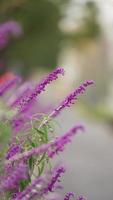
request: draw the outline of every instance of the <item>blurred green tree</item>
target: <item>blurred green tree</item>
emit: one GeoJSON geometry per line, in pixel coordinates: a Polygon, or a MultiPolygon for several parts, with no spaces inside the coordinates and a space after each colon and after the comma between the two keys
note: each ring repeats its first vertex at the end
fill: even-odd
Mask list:
{"type": "Polygon", "coordinates": [[[57,5],[50,1],[44,0],[37,0],[39,1],[34,0],[30,1],[31,0],[18,1],[20,0],[11,0],[9,4],[9,0],[5,0],[0,2],[1,6],[0,7],[1,12],[0,17],[0,21],[3,22],[12,19],[17,20],[22,25],[24,33],[22,37],[19,41],[12,41],[12,42],[9,47],[2,52],[3,57],[7,60],[11,61],[7,64],[10,65],[15,65],[15,67],[19,65],[20,62],[19,71],[23,71],[24,75],[27,75],[31,70],[32,69],[36,67],[47,67],[52,68],[56,65],[57,61],[57,57],[60,47],[60,43],[62,36],[62,34],[58,28],[58,23],[60,19],[60,11],[58,5],[57,5]]]}
{"type": "Polygon", "coordinates": [[[80,47],[84,47],[86,43],[87,46],[87,43],[92,41],[92,40],[96,39],[101,35],[101,31],[100,26],[98,22],[98,9],[96,3],[94,1],[88,0],[84,5],[80,3],[76,3],[77,7],[81,7],[81,5],[84,9],[83,10],[83,14],[82,18],[79,22],[79,26],[78,29],[69,34],[66,39],[68,39],[67,41],[71,43],[72,45],[80,47]]]}

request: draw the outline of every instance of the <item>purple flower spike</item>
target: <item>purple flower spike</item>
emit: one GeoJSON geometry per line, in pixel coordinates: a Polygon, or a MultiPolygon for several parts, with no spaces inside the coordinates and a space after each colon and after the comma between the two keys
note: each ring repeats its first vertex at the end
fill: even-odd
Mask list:
{"type": "Polygon", "coordinates": [[[7,153],[6,158],[6,159],[10,159],[10,158],[18,153],[20,153],[22,149],[20,145],[16,144],[15,144],[11,145],[11,146],[7,153]]]}
{"type": "Polygon", "coordinates": [[[63,167],[61,167],[57,169],[55,173],[56,174],[52,176],[54,177],[52,177],[50,182],[47,188],[47,192],[48,191],[52,192],[54,188],[56,182],[58,182],[61,175],[61,174],[65,172],[65,168],[63,167]]]}
{"type": "Polygon", "coordinates": [[[78,130],[80,130],[84,131],[84,127],[80,125],[81,126],[77,125],[79,126],[76,126],[70,130],[70,131],[66,133],[62,136],[58,138],[53,142],[52,149],[49,149],[48,154],[49,157],[53,158],[55,155],[64,150],[65,145],[69,143],[70,141],[71,143],[71,139],[76,133],[77,135],[78,130]]]}
{"type": "Polygon", "coordinates": [[[27,97],[22,99],[20,102],[20,109],[21,111],[24,110],[27,104],[31,103],[32,100],[36,99],[36,98],[41,92],[45,90],[45,87],[53,81],[57,79],[58,77],[58,75],[64,75],[64,69],[59,67],[57,68],[51,73],[47,76],[36,86],[34,90],[31,94],[31,95],[27,97]]]}
{"type": "Polygon", "coordinates": [[[78,99],[77,98],[80,94],[84,93],[87,87],[95,83],[94,82],[93,80],[88,80],[86,81],[82,84],[75,90],[69,95],[65,98],[65,100],[61,102],[59,106],[50,114],[50,117],[56,117],[64,108],[72,106],[70,105],[75,103],[74,102],[78,99]]]}
{"type": "Polygon", "coordinates": [[[25,152],[21,153],[17,155],[12,156],[6,163],[8,163],[6,164],[13,162],[13,161],[26,160],[32,156],[33,154],[33,156],[43,154],[41,153],[47,152],[47,151],[50,147],[51,144],[47,143],[49,144],[44,144],[39,147],[35,148],[32,149],[25,152]]]}
{"type": "Polygon", "coordinates": [[[59,152],[63,151],[66,144],[70,142],[71,141],[71,137],[75,135],[79,130],[84,130],[84,127],[80,125],[78,126],[76,126],[62,136],[59,137],[53,141],[48,143],[49,144],[44,144],[37,148],[34,148],[26,152],[21,153],[17,155],[12,156],[8,161],[7,163],[10,163],[14,161],[25,160],[31,157],[32,156],[37,156],[45,152],[48,152],[49,157],[53,157],[54,156],[59,152]]]}

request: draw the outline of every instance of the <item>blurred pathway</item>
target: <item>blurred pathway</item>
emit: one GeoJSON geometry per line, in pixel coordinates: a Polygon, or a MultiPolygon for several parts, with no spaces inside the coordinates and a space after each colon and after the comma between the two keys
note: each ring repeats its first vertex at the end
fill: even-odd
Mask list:
{"type": "Polygon", "coordinates": [[[64,182],[65,190],[66,192],[71,191],[76,193],[77,194],[82,194],[87,197],[88,200],[113,200],[113,130],[110,130],[108,126],[102,123],[92,122],[93,121],[88,122],[88,120],[79,118],[79,116],[72,112],[65,111],[58,119],[63,128],[62,132],[64,132],[70,128],[74,124],[78,122],[80,122],[84,124],[86,128],[86,132],[84,133],[79,133],[73,140],[72,144],[68,145],[65,152],[63,153],[65,162],[69,168],[64,178],[64,182]]]}

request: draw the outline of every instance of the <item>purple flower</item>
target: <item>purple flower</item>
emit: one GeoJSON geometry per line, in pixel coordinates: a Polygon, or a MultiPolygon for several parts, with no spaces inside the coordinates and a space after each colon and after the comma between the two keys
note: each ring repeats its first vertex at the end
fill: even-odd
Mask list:
{"type": "Polygon", "coordinates": [[[21,35],[22,33],[22,29],[20,25],[20,24],[15,21],[9,21],[7,22],[6,22],[2,24],[0,24],[0,50],[4,48],[8,45],[9,41],[12,36],[15,37],[17,37],[21,35]]]}
{"type": "Polygon", "coordinates": [[[0,33],[7,34],[11,36],[17,37],[21,35],[22,33],[23,32],[21,27],[19,23],[15,21],[9,21],[7,22],[6,22],[0,26],[0,33]]]}
{"type": "Polygon", "coordinates": [[[32,93],[32,94],[27,97],[23,98],[20,102],[20,110],[23,111],[23,110],[26,106],[27,105],[33,100],[36,99],[36,98],[41,92],[45,90],[45,87],[53,81],[57,79],[58,77],[58,75],[64,75],[64,69],[59,67],[57,68],[51,73],[47,76],[37,85],[32,93]]]}
{"type": "Polygon", "coordinates": [[[71,200],[69,199],[74,198],[74,193],[67,193],[65,196],[64,200],[71,200]]]}
{"type": "Polygon", "coordinates": [[[13,156],[21,152],[22,149],[20,145],[16,144],[15,144],[11,145],[11,146],[8,151],[6,157],[6,159],[9,159],[13,156]]]}
{"type": "Polygon", "coordinates": [[[66,97],[64,101],[62,101],[58,107],[50,114],[50,117],[56,117],[64,108],[69,107],[70,107],[72,103],[73,105],[75,100],[76,101],[78,96],[83,93],[84,93],[87,87],[95,83],[94,82],[93,80],[88,80],[86,81],[82,84],[70,94],[66,97]]]}
{"type": "Polygon", "coordinates": [[[11,172],[7,177],[5,177],[3,182],[2,184],[2,188],[6,190],[10,190],[18,188],[18,186],[21,180],[24,180],[28,178],[28,174],[26,173],[28,173],[28,169],[26,165],[22,163],[20,163],[16,168],[12,170],[12,174],[11,172]]]}

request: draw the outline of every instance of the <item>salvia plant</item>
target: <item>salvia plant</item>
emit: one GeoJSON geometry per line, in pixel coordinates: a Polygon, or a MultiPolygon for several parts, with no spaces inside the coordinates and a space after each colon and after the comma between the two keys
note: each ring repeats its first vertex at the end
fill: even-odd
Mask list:
{"type": "Polygon", "coordinates": [[[88,87],[94,83],[92,80],[87,80],[74,90],[62,101],[54,108],[50,106],[44,106],[39,103],[39,95],[46,89],[47,85],[56,80],[60,76],[64,76],[64,69],[58,66],[55,70],[45,77],[37,84],[30,82],[23,83],[20,77],[15,75],[11,76],[5,81],[0,84],[0,99],[1,97],[0,105],[3,111],[0,115],[0,176],[0,199],[7,200],[68,200],[72,199],[81,200],[85,200],[84,196],[77,196],[73,193],[69,191],[64,197],[60,197],[60,190],[64,190],[63,189],[61,182],[62,177],[66,171],[64,164],[55,164],[54,159],[56,157],[64,151],[66,147],[71,141],[74,136],[80,131],[84,131],[84,127],[80,124],[77,124],[65,133],[58,136],[56,135],[54,127],[55,117],[59,115],[63,109],[70,107],[74,103],[75,103],[80,94],[84,93],[88,87]]]}

